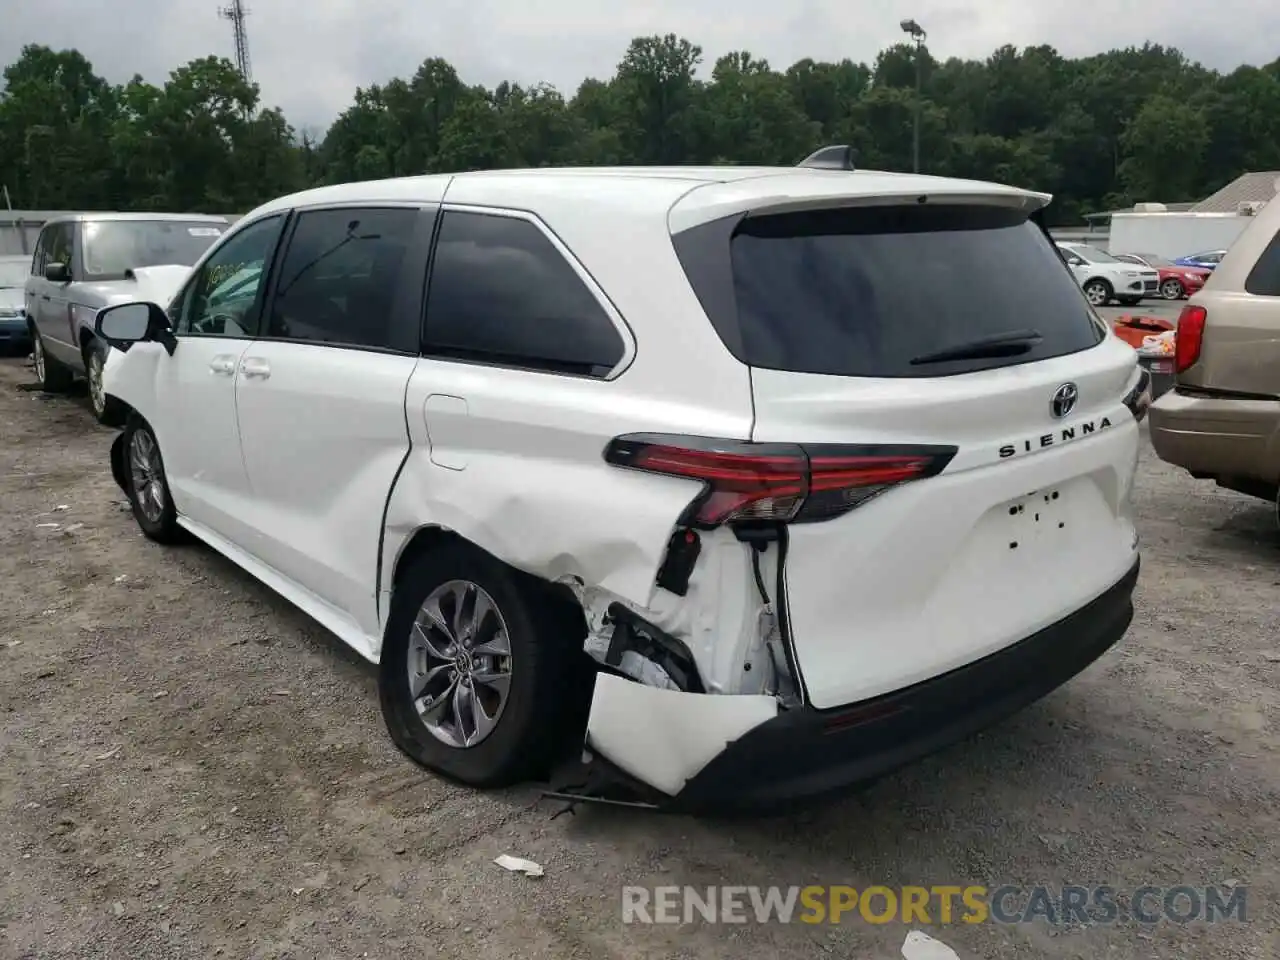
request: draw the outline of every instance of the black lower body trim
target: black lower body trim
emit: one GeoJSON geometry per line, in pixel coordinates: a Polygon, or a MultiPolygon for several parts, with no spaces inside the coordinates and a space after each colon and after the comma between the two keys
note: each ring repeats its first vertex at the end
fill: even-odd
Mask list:
{"type": "Polygon", "coordinates": [[[765,813],[823,797],[872,780],[987,727],[1047,695],[1093,663],[1125,634],[1133,615],[1132,597],[1141,564],[1137,560],[1124,577],[1092,602],[1049,627],[987,657],[905,689],[834,710],[798,709],[781,714],[730,744],[665,805],[673,811],[713,814],[765,813]]]}

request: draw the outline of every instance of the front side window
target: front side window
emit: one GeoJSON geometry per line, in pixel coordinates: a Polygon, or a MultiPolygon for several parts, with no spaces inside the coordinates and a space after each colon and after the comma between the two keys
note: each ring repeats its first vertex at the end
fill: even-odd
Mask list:
{"type": "Polygon", "coordinates": [[[259,295],[284,217],[276,215],[255,222],[241,229],[208,258],[177,301],[178,320],[175,331],[180,335],[242,338],[255,336],[259,295]]]}
{"type": "Polygon", "coordinates": [[[301,213],[282,260],[268,318],[266,336],[313,343],[374,348],[417,353],[416,313],[411,323],[396,324],[393,312],[401,266],[421,216],[419,209],[401,208],[367,209],[345,208],[301,213]]]}
{"type": "Polygon", "coordinates": [[[625,342],[599,301],[544,232],[529,220],[509,216],[446,211],[441,222],[428,295],[425,345],[431,353],[442,357],[499,364],[534,370],[604,377],[625,357],[625,342]]]}
{"type": "Polygon", "coordinates": [[[155,220],[102,220],[84,222],[82,230],[84,272],[87,279],[99,280],[121,279],[129,269],[166,265],[192,266],[223,233],[224,226],[214,223],[195,221],[155,220]]]}
{"type": "Polygon", "coordinates": [[[45,237],[43,241],[44,251],[44,262],[41,269],[52,263],[60,263],[70,268],[72,263],[72,223],[58,223],[47,227],[45,237]]]}
{"type": "Polygon", "coordinates": [[[36,276],[43,276],[45,263],[45,257],[48,244],[48,240],[50,229],[46,227],[40,231],[38,236],[30,267],[30,274],[36,276]]]}

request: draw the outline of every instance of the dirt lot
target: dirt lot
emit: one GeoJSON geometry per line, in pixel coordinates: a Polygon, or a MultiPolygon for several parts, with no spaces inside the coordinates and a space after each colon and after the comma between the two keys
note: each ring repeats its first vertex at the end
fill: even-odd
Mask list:
{"type": "Polygon", "coordinates": [[[485,796],[444,784],[403,761],[383,734],[372,672],[325,631],[205,548],[163,549],[142,539],[106,469],[111,432],[92,423],[83,399],[47,398],[25,387],[32,376],[19,360],[0,362],[0,812],[0,957],[29,958],[538,957],[898,957],[905,927],[872,925],[624,926],[619,919],[622,884],[1108,884],[1118,889],[1231,882],[1248,887],[1248,923],[1178,926],[950,926],[931,930],[966,958],[1280,957],[1277,857],[1280,834],[1280,755],[1275,724],[1280,667],[1280,543],[1267,506],[1193,482],[1144,453],[1138,499],[1145,558],[1136,622],[1123,644],[1067,687],[1002,726],[837,804],[787,819],[724,824],[594,808],[558,818],[533,788],[485,796]],[[546,867],[542,880],[506,873],[490,862],[501,852],[531,858],[546,867]]]}

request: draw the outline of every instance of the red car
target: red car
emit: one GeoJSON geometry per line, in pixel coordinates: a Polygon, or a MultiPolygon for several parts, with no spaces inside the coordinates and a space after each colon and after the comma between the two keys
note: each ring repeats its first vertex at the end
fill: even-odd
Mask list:
{"type": "Polygon", "coordinates": [[[1203,268],[1180,266],[1164,258],[1147,254],[1112,254],[1116,259],[1158,270],[1159,276],[1159,290],[1162,297],[1167,300],[1177,300],[1191,295],[1198,291],[1204,284],[1211,271],[1203,268]]]}

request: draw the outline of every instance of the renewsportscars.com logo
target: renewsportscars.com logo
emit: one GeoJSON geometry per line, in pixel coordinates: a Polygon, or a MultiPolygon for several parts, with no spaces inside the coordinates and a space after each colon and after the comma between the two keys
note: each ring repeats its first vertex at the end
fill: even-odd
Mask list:
{"type": "Polygon", "coordinates": [[[953,885],[855,888],[850,886],[695,886],[623,887],[621,902],[623,923],[653,924],[728,923],[778,923],[837,924],[846,922],[922,924],[987,923],[1109,924],[1135,922],[1142,924],[1247,921],[1247,887],[1231,884],[1219,886],[1142,886],[1127,891],[1107,886],[1064,886],[1055,891],[1048,887],[953,885]]]}

